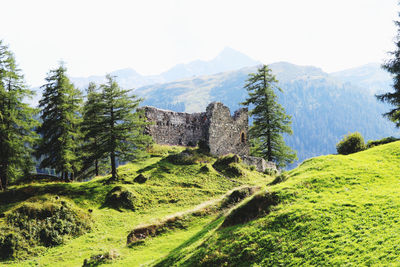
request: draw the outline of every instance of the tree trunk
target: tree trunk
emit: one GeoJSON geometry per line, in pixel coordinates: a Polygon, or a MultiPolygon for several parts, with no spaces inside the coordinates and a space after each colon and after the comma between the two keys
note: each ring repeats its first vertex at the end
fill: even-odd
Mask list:
{"type": "MultiPolygon", "coordinates": [[[[267,116],[266,120],[267,120],[268,129],[267,132],[267,159],[268,161],[272,161],[272,151],[271,138],[271,134],[270,123],[271,123],[269,118],[270,114],[268,103],[268,99],[267,97],[265,105],[267,116]]],[[[266,74],[264,70],[263,81],[264,91],[266,87],[267,87],[266,74]]],[[[268,97],[268,96],[269,95],[265,96],[268,97]]]]}
{"type": "Polygon", "coordinates": [[[111,172],[112,176],[111,178],[112,180],[116,180],[117,178],[116,161],[115,152],[116,143],[114,129],[114,125],[115,121],[114,114],[113,106],[112,105],[110,109],[111,115],[110,125],[111,127],[111,151],[110,155],[111,163],[111,172]]]}
{"type": "MultiPolygon", "coordinates": [[[[99,168],[98,163],[99,165],[98,160],[96,157],[95,162],[95,176],[99,176],[99,168]]],[[[97,146],[97,140],[95,138],[94,142],[96,148],[97,146]]]]}
{"type": "Polygon", "coordinates": [[[6,190],[8,185],[7,168],[7,164],[3,163],[0,170],[0,190],[6,190]]]}
{"type": "Polygon", "coordinates": [[[112,180],[116,180],[117,176],[116,165],[115,153],[113,150],[110,155],[111,163],[111,172],[112,176],[111,178],[112,180]]]}
{"type": "Polygon", "coordinates": [[[98,160],[96,158],[95,160],[95,176],[99,176],[98,164],[98,160]]]}

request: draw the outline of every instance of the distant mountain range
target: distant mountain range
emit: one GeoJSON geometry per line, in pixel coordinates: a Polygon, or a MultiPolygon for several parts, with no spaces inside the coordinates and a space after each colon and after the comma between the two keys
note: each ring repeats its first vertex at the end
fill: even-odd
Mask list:
{"type": "MultiPolygon", "coordinates": [[[[154,84],[166,83],[178,80],[195,76],[207,75],[239,69],[248,66],[253,66],[262,63],[252,59],[244,54],[231,48],[227,47],[213,59],[209,61],[198,60],[185,64],[179,64],[158,75],[150,75],[148,76],[139,74],[135,70],[127,68],[115,71],[110,73],[112,76],[116,76],[121,87],[126,88],[136,88],[147,85],[154,84]]],[[[87,77],[72,77],[71,79],[77,87],[83,89],[91,82],[102,83],[106,80],[104,76],[91,76],[87,77]]]]}
{"type": "MultiPolygon", "coordinates": [[[[379,102],[375,99],[374,94],[391,90],[391,78],[389,74],[380,68],[380,64],[372,63],[359,67],[329,74],[324,72],[319,68],[311,66],[300,66],[284,62],[277,62],[269,65],[279,81],[280,86],[284,92],[278,93],[279,101],[285,108],[287,113],[292,116],[294,135],[285,137],[288,144],[298,151],[299,163],[307,158],[319,155],[336,153],[335,144],[348,132],[360,131],[366,140],[377,139],[393,135],[399,136],[399,131],[387,120],[380,115],[389,110],[389,106],[379,102]]],[[[180,64],[161,74],[150,76],[143,76],[131,69],[123,69],[112,72],[122,88],[134,88],[135,94],[145,99],[142,104],[176,111],[195,112],[204,111],[207,105],[213,101],[221,101],[230,108],[232,112],[240,107],[240,103],[246,98],[247,93],[243,87],[249,73],[255,72],[261,63],[252,59],[241,53],[230,48],[225,48],[215,59],[208,61],[196,61],[186,64],[180,64]]],[[[90,81],[101,83],[105,81],[104,76],[91,76],[84,78],[71,78],[75,85],[82,89],[86,87],[90,81]]]]}
{"type": "MultiPolygon", "coordinates": [[[[335,144],[348,132],[360,131],[366,140],[378,139],[399,133],[390,122],[380,115],[390,108],[385,104],[378,102],[373,94],[374,92],[390,90],[390,76],[385,74],[377,65],[369,65],[333,74],[329,74],[316,67],[308,66],[299,66],[284,62],[277,62],[269,65],[279,81],[280,86],[284,92],[278,93],[279,101],[285,108],[287,113],[292,116],[292,126],[294,135],[285,137],[288,144],[298,151],[299,163],[305,159],[319,155],[336,153],[335,144]],[[342,82],[341,77],[347,78],[342,82]],[[374,79],[370,77],[377,77],[381,79],[374,79]]],[[[145,98],[143,104],[176,111],[197,112],[205,110],[207,104],[213,101],[220,101],[227,105],[232,112],[240,107],[240,103],[246,98],[247,94],[243,86],[249,74],[256,71],[258,67],[254,66],[212,75],[194,77],[168,83],[141,87],[135,90],[134,93],[145,98]]]]}

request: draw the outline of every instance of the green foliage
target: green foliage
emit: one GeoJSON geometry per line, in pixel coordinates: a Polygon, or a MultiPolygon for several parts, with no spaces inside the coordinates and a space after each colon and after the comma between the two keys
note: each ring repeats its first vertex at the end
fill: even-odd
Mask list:
{"type": "Polygon", "coordinates": [[[205,163],[212,161],[212,159],[208,153],[204,153],[204,150],[200,149],[201,148],[197,149],[188,148],[183,151],[179,153],[170,155],[167,158],[168,161],[174,164],[181,165],[188,165],[200,163],[202,162],[205,163]]]}
{"type": "Polygon", "coordinates": [[[23,101],[33,95],[33,92],[26,87],[23,76],[17,67],[13,53],[4,45],[2,40],[0,40],[0,152],[0,190],[6,190],[9,183],[26,175],[33,168],[33,163],[31,158],[32,148],[37,137],[33,129],[39,124],[34,118],[36,111],[23,101]]]}
{"type": "Polygon", "coordinates": [[[220,207],[224,209],[225,208],[231,207],[240,202],[244,199],[252,195],[260,189],[259,187],[243,187],[233,191],[228,195],[222,199],[220,206],[220,207]]]}
{"type": "Polygon", "coordinates": [[[396,138],[392,136],[390,137],[383,138],[379,140],[370,140],[368,141],[366,146],[367,148],[371,148],[376,146],[385,144],[398,141],[400,140],[399,138],[396,138]]]}
{"type": "Polygon", "coordinates": [[[52,167],[58,173],[62,173],[64,179],[73,178],[75,173],[80,169],[80,159],[78,155],[78,151],[80,144],[80,129],[79,131],[80,118],[79,114],[81,101],[81,92],[73,86],[66,74],[67,69],[61,63],[59,67],[50,71],[46,79],[47,83],[41,87],[44,89],[42,98],[39,103],[41,110],[42,125],[38,128],[38,132],[42,137],[41,141],[37,149],[36,154],[38,158],[42,157],[40,165],[42,168],[52,167]]]}
{"type": "Polygon", "coordinates": [[[95,83],[90,83],[86,91],[87,93],[87,99],[84,104],[82,117],[81,130],[83,134],[84,138],[84,142],[80,150],[82,162],[82,167],[80,171],[80,176],[84,177],[93,176],[91,175],[98,176],[101,174],[99,173],[105,174],[106,166],[105,153],[102,146],[100,146],[99,140],[97,133],[99,130],[99,124],[101,111],[99,103],[101,100],[101,96],[95,83]]]}
{"type": "Polygon", "coordinates": [[[105,205],[114,208],[118,210],[124,209],[135,210],[135,202],[136,196],[131,192],[125,188],[121,186],[116,186],[108,193],[105,199],[105,205]]]}
{"type": "Polygon", "coordinates": [[[129,95],[130,91],[121,89],[113,77],[107,74],[107,84],[100,84],[100,94],[92,93],[93,102],[86,108],[95,113],[92,119],[89,112],[86,113],[89,120],[93,119],[94,121],[86,123],[87,127],[87,138],[95,138],[96,142],[102,146],[97,145],[98,150],[90,150],[91,158],[96,159],[104,158],[109,155],[111,163],[111,179],[116,181],[117,177],[116,160],[127,161],[138,160],[146,155],[146,148],[150,145],[151,141],[150,136],[144,134],[144,127],[148,124],[141,112],[136,110],[141,100],[134,95],[129,95]]]}
{"type": "Polygon", "coordinates": [[[395,41],[395,45],[396,47],[395,51],[391,52],[392,58],[384,63],[384,64],[381,66],[393,76],[393,86],[394,92],[390,92],[382,94],[376,96],[380,101],[388,103],[394,107],[388,112],[384,114],[388,119],[395,123],[396,127],[400,127],[400,21],[394,21],[398,29],[395,41]]]}
{"type": "Polygon", "coordinates": [[[229,155],[219,157],[212,166],[216,170],[222,174],[227,176],[230,177],[238,177],[244,175],[244,172],[239,164],[241,161],[240,157],[236,156],[238,155],[229,154],[229,155]]]}
{"type": "Polygon", "coordinates": [[[275,185],[279,183],[286,182],[284,181],[288,180],[289,177],[287,173],[281,173],[281,174],[275,177],[275,179],[268,185],[275,185]]]}
{"type": "Polygon", "coordinates": [[[291,117],[285,113],[284,107],[277,103],[277,97],[274,91],[276,89],[283,92],[277,85],[278,82],[267,65],[263,65],[258,69],[257,73],[251,73],[246,82],[245,87],[248,92],[248,97],[242,104],[252,108],[249,113],[254,118],[253,125],[249,131],[250,138],[255,140],[251,140],[251,149],[252,155],[264,157],[268,161],[274,161],[279,167],[283,167],[297,159],[296,153],[284,143],[283,134],[292,134],[292,130],[290,126],[291,122],[291,117]]]}
{"type": "Polygon", "coordinates": [[[147,152],[153,157],[162,157],[170,155],[179,153],[186,149],[185,147],[181,146],[177,146],[161,145],[154,143],[152,145],[147,148],[147,152]]]}
{"type": "Polygon", "coordinates": [[[271,207],[276,205],[280,202],[276,193],[262,192],[253,196],[250,200],[241,205],[230,212],[225,219],[221,227],[225,227],[243,223],[248,222],[256,218],[264,216],[271,211],[271,207]]]}
{"type": "Polygon", "coordinates": [[[115,250],[111,250],[111,251],[95,255],[91,256],[90,259],[85,259],[83,264],[82,267],[93,267],[105,264],[109,264],[111,263],[119,257],[119,255],[115,250]]]}
{"type": "Polygon", "coordinates": [[[7,227],[3,227],[0,237],[0,258],[4,259],[11,258],[20,258],[26,256],[25,254],[34,253],[31,247],[38,246],[42,246],[49,247],[63,244],[66,236],[78,236],[90,230],[91,226],[91,220],[87,214],[68,201],[63,199],[52,197],[42,197],[38,198],[32,198],[8,212],[6,216],[7,227]]]}
{"type": "Polygon", "coordinates": [[[346,155],[358,152],[363,150],[366,148],[364,140],[362,136],[359,132],[355,132],[347,135],[336,145],[336,147],[338,154],[346,155]]]}

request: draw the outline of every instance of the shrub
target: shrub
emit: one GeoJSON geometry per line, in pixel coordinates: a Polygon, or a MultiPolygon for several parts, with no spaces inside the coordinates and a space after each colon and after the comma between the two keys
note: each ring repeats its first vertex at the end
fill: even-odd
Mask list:
{"type": "Polygon", "coordinates": [[[45,197],[37,198],[32,198],[6,213],[6,218],[7,228],[0,229],[0,259],[19,258],[31,252],[33,247],[38,245],[48,247],[59,245],[63,243],[65,236],[78,236],[90,230],[91,226],[91,220],[89,214],[78,208],[68,201],[53,197],[45,197]]]}
{"type": "Polygon", "coordinates": [[[210,162],[211,158],[208,154],[204,153],[199,149],[191,149],[189,148],[178,154],[174,154],[167,157],[167,160],[172,163],[178,165],[190,165],[200,163],[205,163],[210,162]]]}
{"type": "Polygon", "coordinates": [[[283,173],[281,174],[276,177],[275,178],[269,185],[274,185],[285,181],[290,177],[285,173],[283,173]]]}
{"type": "Polygon", "coordinates": [[[110,252],[103,253],[95,255],[90,257],[90,259],[85,259],[83,263],[82,267],[91,267],[98,266],[104,264],[113,263],[111,262],[119,257],[119,255],[115,250],[111,250],[110,252]]]}
{"type": "Polygon", "coordinates": [[[223,209],[233,206],[240,202],[244,199],[252,195],[259,190],[260,190],[260,187],[243,187],[245,188],[240,188],[233,191],[232,193],[225,197],[224,198],[221,202],[220,207],[223,209]]]}
{"type": "Polygon", "coordinates": [[[271,211],[271,208],[279,203],[279,199],[277,194],[273,192],[269,193],[270,192],[262,192],[262,193],[255,195],[247,202],[233,210],[226,217],[221,227],[225,227],[244,223],[265,215],[271,211]]]}
{"type": "Polygon", "coordinates": [[[18,255],[20,251],[26,250],[29,246],[21,235],[17,233],[10,231],[10,229],[0,229],[1,233],[0,234],[0,259],[4,259],[17,258],[18,255]]]}
{"type": "Polygon", "coordinates": [[[227,155],[225,156],[219,157],[216,162],[212,165],[214,169],[223,174],[229,177],[236,177],[241,176],[244,174],[242,169],[240,168],[239,164],[241,161],[239,156],[235,155],[227,155]]]}
{"type": "Polygon", "coordinates": [[[364,150],[365,150],[365,145],[364,140],[362,136],[359,132],[355,132],[347,135],[336,145],[336,147],[338,154],[346,155],[364,150]]]}
{"type": "Polygon", "coordinates": [[[367,148],[371,148],[375,146],[381,145],[393,142],[398,141],[400,140],[399,138],[396,138],[392,136],[391,137],[387,137],[379,140],[372,140],[368,141],[367,146],[367,148]]]}
{"type": "Polygon", "coordinates": [[[129,191],[125,188],[121,186],[116,186],[107,194],[105,202],[105,205],[115,209],[119,210],[122,208],[126,209],[135,210],[135,205],[134,205],[136,197],[135,197],[133,193],[129,191]]]}
{"type": "Polygon", "coordinates": [[[264,174],[266,174],[270,176],[274,176],[278,174],[279,172],[277,169],[273,168],[266,168],[264,172],[264,174]]]}

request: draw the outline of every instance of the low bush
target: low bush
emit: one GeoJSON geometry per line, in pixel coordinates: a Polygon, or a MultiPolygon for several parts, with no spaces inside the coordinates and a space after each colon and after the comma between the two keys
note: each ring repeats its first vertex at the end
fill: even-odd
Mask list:
{"type": "Polygon", "coordinates": [[[210,156],[208,154],[204,153],[199,149],[191,149],[189,148],[185,150],[178,154],[174,154],[167,157],[167,160],[172,163],[178,165],[190,165],[200,163],[207,163],[211,161],[212,160],[210,156]]]}
{"type": "Polygon", "coordinates": [[[250,221],[259,217],[264,216],[270,212],[272,206],[278,205],[279,201],[278,196],[274,193],[265,192],[255,195],[248,201],[242,205],[231,211],[227,216],[221,226],[224,227],[240,224],[250,221]]]}
{"type": "Polygon", "coordinates": [[[387,137],[379,140],[371,140],[367,142],[367,148],[371,148],[375,146],[381,145],[393,142],[398,141],[400,140],[400,138],[396,138],[392,136],[391,137],[387,137]]]}
{"type": "Polygon", "coordinates": [[[233,206],[238,203],[242,201],[244,199],[252,195],[260,189],[260,187],[245,187],[234,190],[227,196],[221,201],[220,208],[224,209],[233,206]]]}
{"type": "Polygon", "coordinates": [[[151,156],[156,157],[164,157],[169,155],[179,153],[186,148],[183,147],[175,146],[164,145],[154,144],[147,148],[147,151],[151,156]]]}
{"type": "Polygon", "coordinates": [[[113,261],[119,257],[119,255],[115,250],[111,250],[110,252],[103,253],[95,255],[90,257],[90,259],[85,259],[83,263],[82,267],[92,267],[99,266],[99,265],[112,263],[112,261],[113,261]]]}
{"type": "Polygon", "coordinates": [[[54,197],[44,197],[40,198],[33,198],[25,202],[21,205],[6,213],[6,228],[1,229],[0,240],[0,259],[16,258],[20,258],[31,252],[33,247],[38,246],[50,247],[63,244],[66,236],[78,236],[90,230],[91,228],[91,220],[89,214],[78,208],[67,200],[54,197]]]}
{"type": "Polygon", "coordinates": [[[282,173],[276,177],[275,178],[269,185],[273,185],[286,181],[289,177],[286,173],[282,173]]]}
{"type": "Polygon", "coordinates": [[[358,152],[364,150],[366,148],[364,140],[362,136],[359,132],[355,132],[347,135],[336,145],[337,153],[339,154],[346,155],[358,152]]]}
{"type": "Polygon", "coordinates": [[[136,199],[135,195],[124,187],[120,186],[115,186],[106,196],[105,202],[105,206],[106,206],[119,210],[124,209],[135,210],[135,199],[136,199]]]}
{"type": "Polygon", "coordinates": [[[141,184],[145,183],[145,182],[149,179],[142,174],[139,174],[134,180],[134,182],[141,184]]]}
{"type": "Polygon", "coordinates": [[[230,155],[223,156],[218,158],[216,162],[212,165],[214,169],[223,174],[229,177],[235,177],[242,176],[244,173],[242,169],[239,165],[241,161],[240,157],[239,156],[230,154],[230,155]]]}

